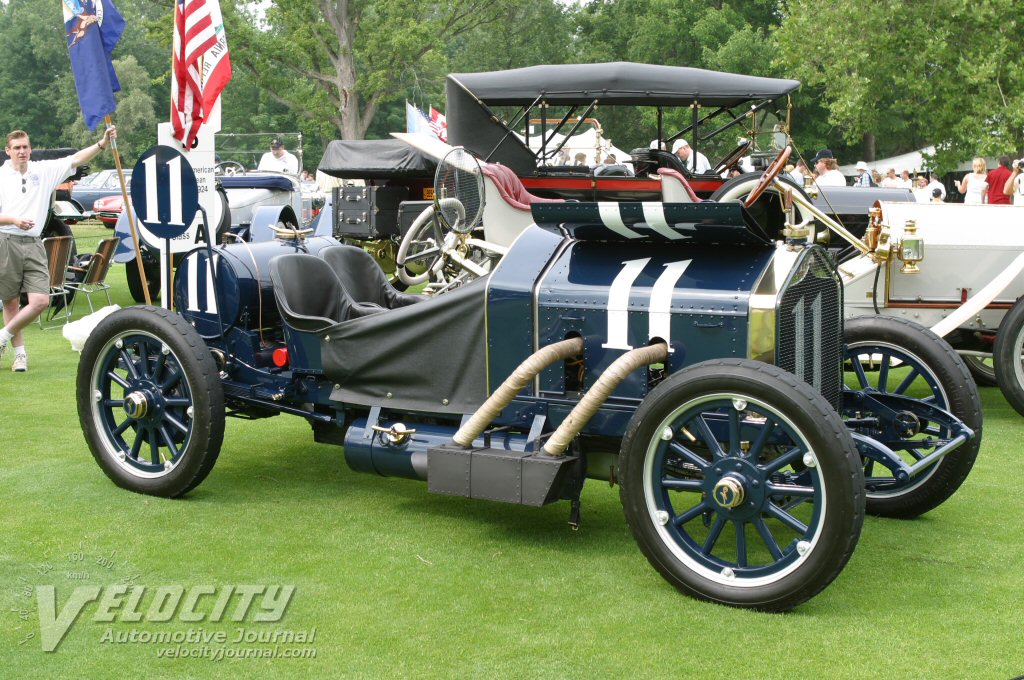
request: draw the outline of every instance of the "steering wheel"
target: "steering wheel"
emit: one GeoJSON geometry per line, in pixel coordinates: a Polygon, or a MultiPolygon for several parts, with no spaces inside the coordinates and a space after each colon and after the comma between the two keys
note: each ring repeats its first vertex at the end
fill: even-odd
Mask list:
{"type": "Polygon", "coordinates": [[[743,139],[737,146],[716,165],[713,171],[716,174],[720,174],[737,163],[750,148],[752,145],[752,140],[747,139],[743,139]]]}
{"type": "Polygon", "coordinates": [[[239,174],[244,174],[246,171],[245,167],[240,163],[236,161],[223,161],[215,164],[215,174],[220,175],[233,176],[239,174]]]}
{"type": "MultiPolygon", "coordinates": [[[[487,274],[494,259],[505,254],[506,249],[445,227],[435,216],[435,205],[430,205],[419,215],[404,235],[395,258],[397,275],[400,281],[408,286],[416,285],[431,281],[449,286],[454,283],[462,283],[487,274]]],[[[451,216],[454,210],[457,223],[465,219],[465,209],[457,198],[443,198],[438,201],[440,208],[451,216]]]]}
{"type": "Polygon", "coordinates": [[[791,146],[786,146],[779,155],[772,162],[765,171],[760,180],[750,193],[744,203],[744,207],[749,208],[762,194],[778,175],[784,167],[792,152],[791,146]]]}

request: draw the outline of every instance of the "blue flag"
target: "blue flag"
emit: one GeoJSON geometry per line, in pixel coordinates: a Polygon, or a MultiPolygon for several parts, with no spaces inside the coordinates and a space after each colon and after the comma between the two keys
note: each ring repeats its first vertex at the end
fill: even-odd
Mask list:
{"type": "Polygon", "coordinates": [[[111,61],[111,54],[125,28],[125,21],[111,0],[62,0],[68,49],[80,104],[86,126],[93,132],[104,117],[116,111],[114,93],[121,89],[111,61]]]}

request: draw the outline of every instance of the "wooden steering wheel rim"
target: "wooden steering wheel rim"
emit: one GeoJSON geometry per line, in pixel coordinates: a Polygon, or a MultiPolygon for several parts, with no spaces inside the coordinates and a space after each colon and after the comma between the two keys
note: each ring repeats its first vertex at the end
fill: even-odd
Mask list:
{"type": "Polygon", "coordinates": [[[788,145],[769,166],[765,171],[758,183],[750,193],[744,203],[744,207],[749,208],[763,193],[781,171],[788,160],[792,152],[792,148],[788,145]]]}

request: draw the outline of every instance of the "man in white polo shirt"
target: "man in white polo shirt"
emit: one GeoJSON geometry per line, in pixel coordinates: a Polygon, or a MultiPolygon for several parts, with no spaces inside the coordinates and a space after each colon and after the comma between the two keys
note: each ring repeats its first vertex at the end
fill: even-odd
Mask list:
{"type": "Polygon", "coordinates": [[[695,152],[685,139],[679,138],[674,141],[672,148],[672,153],[679,157],[684,166],[696,174],[701,174],[709,172],[711,168],[710,164],[705,155],[699,152],[695,152]]]}
{"type": "Polygon", "coordinates": [[[259,170],[268,170],[286,173],[296,175],[299,171],[299,165],[297,157],[292,154],[285,149],[283,144],[280,140],[275,138],[270,143],[271,150],[263,154],[257,168],[259,170]]]}
{"type": "Polygon", "coordinates": [[[12,365],[13,372],[26,372],[28,365],[22,330],[46,309],[49,303],[49,279],[47,258],[40,238],[56,187],[73,173],[75,169],[91,160],[108,146],[111,138],[116,137],[116,128],[110,125],[98,142],[64,158],[47,161],[31,161],[31,144],[27,132],[16,130],[7,135],[5,150],[9,158],[0,168],[0,298],[3,302],[3,317],[5,325],[0,330],[0,361],[9,343],[13,346],[15,355],[12,365]],[[21,309],[19,298],[22,291],[28,294],[28,305],[21,309]]]}

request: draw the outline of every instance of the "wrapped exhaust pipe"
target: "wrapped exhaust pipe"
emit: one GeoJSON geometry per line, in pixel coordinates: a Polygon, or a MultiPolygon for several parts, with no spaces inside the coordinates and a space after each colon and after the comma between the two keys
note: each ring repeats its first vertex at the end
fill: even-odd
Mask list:
{"type": "Polygon", "coordinates": [[[470,447],[473,442],[494,419],[516,396],[519,392],[543,370],[557,361],[563,361],[571,357],[579,355],[585,349],[582,337],[574,337],[542,348],[523,361],[504,382],[454,435],[453,442],[464,447],[470,447]]]}
{"type": "Polygon", "coordinates": [[[603,373],[595,384],[585,395],[562,422],[543,447],[541,453],[555,457],[562,456],[573,439],[582,429],[619,384],[631,373],[641,367],[665,361],[668,355],[667,343],[661,342],[649,346],[635,349],[621,356],[603,373]]]}

